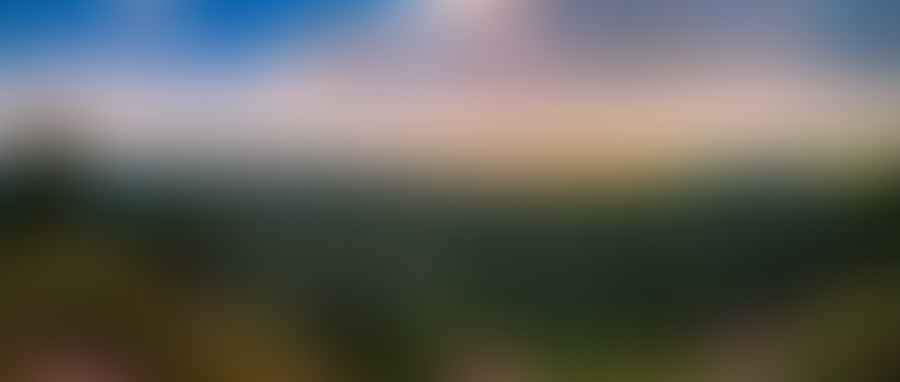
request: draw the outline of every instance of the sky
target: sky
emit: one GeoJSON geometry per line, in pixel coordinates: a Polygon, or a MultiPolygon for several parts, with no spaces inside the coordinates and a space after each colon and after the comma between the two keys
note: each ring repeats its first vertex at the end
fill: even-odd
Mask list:
{"type": "Polygon", "coordinates": [[[135,67],[134,57],[158,66],[175,66],[180,69],[189,69],[189,64],[194,63],[204,69],[222,68],[235,69],[236,64],[246,64],[265,55],[274,44],[300,44],[328,30],[356,22],[370,14],[386,0],[352,0],[308,1],[264,0],[256,1],[216,0],[35,0],[31,1],[5,1],[0,6],[0,42],[7,66],[51,65],[61,60],[76,60],[99,61],[101,65],[113,65],[119,62],[135,67]]]}
{"type": "Polygon", "coordinates": [[[629,0],[13,0],[0,2],[0,109],[46,97],[80,103],[107,122],[103,135],[123,147],[184,147],[184,151],[233,145],[240,153],[294,152],[299,146],[332,147],[340,158],[370,153],[381,158],[437,157],[466,169],[472,163],[497,163],[533,170],[534,166],[598,168],[598,163],[659,162],[660,153],[679,159],[694,153],[730,152],[730,147],[754,147],[774,141],[797,142],[800,135],[829,147],[835,142],[878,141],[875,134],[850,138],[821,126],[890,125],[889,112],[900,97],[900,3],[888,0],[629,0]]]}
{"type": "Polygon", "coordinates": [[[789,0],[785,1],[693,0],[677,2],[654,0],[619,1],[597,0],[146,0],[31,0],[0,3],[0,41],[6,66],[40,64],[49,61],[75,59],[114,61],[130,54],[162,62],[156,65],[199,65],[202,69],[233,68],[237,64],[250,65],[279,49],[291,49],[296,55],[313,54],[304,50],[312,43],[343,31],[355,31],[378,23],[432,24],[432,29],[446,29],[440,32],[422,27],[407,32],[433,39],[448,38],[447,33],[470,34],[486,25],[499,28],[506,22],[517,34],[536,33],[534,40],[551,39],[579,50],[602,50],[616,44],[697,43],[723,37],[726,43],[739,44],[755,39],[773,43],[794,39],[810,48],[824,49],[856,64],[894,64],[900,42],[900,28],[895,21],[900,14],[900,5],[888,0],[789,0]]]}

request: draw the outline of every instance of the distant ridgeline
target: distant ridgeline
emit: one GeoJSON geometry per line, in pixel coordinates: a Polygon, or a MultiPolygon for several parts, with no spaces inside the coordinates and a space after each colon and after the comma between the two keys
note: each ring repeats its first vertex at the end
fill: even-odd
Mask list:
{"type": "Polygon", "coordinates": [[[84,148],[73,140],[75,136],[70,133],[65,122],[46,119],[36,119],[20,126],[7,137],[5,149],[9,152],[5,160],[2,180],[5,212],[4,217],[10,223],[18,223],[22,229],[26,226],[35,226],[67,220],[77,206],[81,167],[79,151],[84,148]]]}

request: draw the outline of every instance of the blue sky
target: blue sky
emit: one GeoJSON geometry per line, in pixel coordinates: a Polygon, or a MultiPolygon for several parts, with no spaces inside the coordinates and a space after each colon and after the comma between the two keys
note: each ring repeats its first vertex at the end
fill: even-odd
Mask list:
{"type": "Polygon", "coordinates": [[[275,42],[299,44],[326,31],[345,27],[377,12],[396,0],[19,0],[0,1],[0,53],[6,65],[30,65],[48,60],[139,54],[143,57],[163,58],[178,62],[205,62],[211,65],[218,61],[249,60],[275,42]]]}
{"type": "MultiPolygon", "coordinates": [[[[31,67],[52,62],[86,58],[122,59],[133,56],[139,61],[159,61],[168,65],[209,69],[218,68],[233,69],[264,56],[270,47],[290,45],[302,56],[304,43],[331,31],[347,29],[388,9],[434,0],[2,0],[0,4],[0,56],[4,67],[31,67]]],[[[810,40],[841,54],[849,62],[879,65],[895,65],[900,56],[900,2],[889,0],[817,0],[815,12],[801,12],[791,16],[796,24],[813,23],[815,32],[810,40]]],[[[590,44],[591,40],[622,26],[642,28],[655,27],[653,14],[679,12],[713,18],[720,25],[738,24],[744,21],[741,12],[729,12],[737,4],[761,4],[765,2],[729,0],[707,2],[712,6],[674,7],[672,1],[650,0],[635,0],[623,3],[599,0],[548,0],[562,17],[557,23],[576,27],[581,42],[590,44]]]]}

